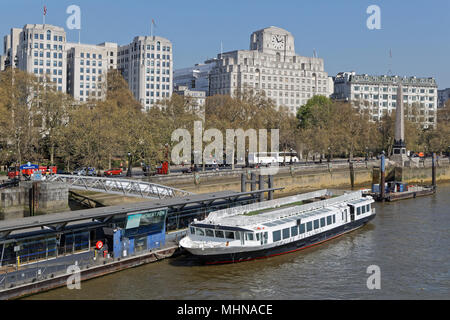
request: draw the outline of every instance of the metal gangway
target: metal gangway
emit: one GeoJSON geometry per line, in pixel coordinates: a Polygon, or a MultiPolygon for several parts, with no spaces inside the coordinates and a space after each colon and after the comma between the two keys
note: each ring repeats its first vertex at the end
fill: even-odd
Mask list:
{"type": "Polygon", "coordinates": [[[117,194],[130,197],[135,197],[155,199],[160,199],[180,197],[194,194],[192,193],[178,189],[149,182],[117,178],[99,177],[72,175],[63,175],[58,174],[45,177],[45,181],[54,182],[59,182],[67,184],[70,189],[83,190],[106,193],[113,194],[117,194]]]}

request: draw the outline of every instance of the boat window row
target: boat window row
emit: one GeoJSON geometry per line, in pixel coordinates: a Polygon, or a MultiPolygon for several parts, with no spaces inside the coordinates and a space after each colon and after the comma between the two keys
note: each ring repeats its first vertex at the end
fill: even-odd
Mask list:
{"type": "MultiPolygon", "coordinates": [[[[239,240],[240,238],[240,234],[241,233],[232,231],[218,230],[205,228],[190,227],[190,233],[198,236],[202,236],[218,238],[234,240],[239,240]]],[[[250,240],[250,241],[254,240],[254,234],[250,232],[246,232],[245,235],[245,240],[250,240]]]]}
{"type": "Polygon", "coordinates": [[[290,237],[294,237],[300,234],[314,230],[336,223],[336,218],[334,214],[326,217],[321,218],[288,228],[285,228],[281,230],[273,231],[273,242],[274,242],[290,238],[290,237]]]}
{"type": "Polygon", "coordinates": [[[371,210],[371,206],[372,205],[368,204],[363,206],[357,207],[357,215],[363,214],[367,212],[370,212],[371,210]]]}
{"type": "Polygon", "coordinates": [[[2,245],[0,243],[0,265],[11,264],[17,263],[21,265],[36,262],[70,254],[88,251],[90,247],[90,231],[79,231],[77,232],[69,232],[61,235],[41,236],[30,239],[26,239],[2,245]]]}

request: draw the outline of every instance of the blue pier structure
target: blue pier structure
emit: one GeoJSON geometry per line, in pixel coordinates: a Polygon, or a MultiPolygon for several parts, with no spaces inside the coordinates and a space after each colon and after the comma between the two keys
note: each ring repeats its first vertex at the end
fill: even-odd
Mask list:
{"type": "Polygon", "coordinates": [[[129,214],[127,217],[125,229],[117,229],[114,231],[113,242],[113,249],[114,257],[123,257],[148,250],[150,250],[164,246],[165,242],[166,226],[167,208],[163,208],[155,211],[146,211],[129,214]]]}
{"type": "Polygon", "coordinates": [[[222,209],[250,204],[259,201],[262,193],[284,188],[269,188],[267,189],[242,192],[227,191],[165,199],[89,209],[0,221],[0,300],[4,291],[25,284],[30,284],[43,279],[50,279],[66,274],[67,267],[73,265],[79,266],[83,270],[88,270],[93,267],[110,263],[122,263],[126,259],[144,259],[155,252],[176,246],[188,224],[195,219],[204,219],[210,212],[222,209]],[[174,233],[169,231],[180,230],[174,233]]]}

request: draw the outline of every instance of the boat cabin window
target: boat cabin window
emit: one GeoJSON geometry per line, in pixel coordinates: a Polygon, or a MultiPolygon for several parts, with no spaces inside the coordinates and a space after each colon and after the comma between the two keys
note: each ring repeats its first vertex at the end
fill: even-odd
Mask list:
{"type": "Polygon", "coordinates": [[[300,225],[299,230],[300,234],[306,233],[305,232],[305,224],[304,223],[300,225]]]}
{"type": "Polygon", "coordinates": [[[254,239],[254,234],[252,233],[245,233],[245,240],[253,241],[254,239]]]}
{"type": "Polygon", "coordinates": [[[240,232],[235,232],[235,239],[240,240],[240,232]]]}
{"type": "Polygon", "coordinates": [[[205,232],[206,236],[210,237],[214,237],[214,231],[211,229],[205,229],[205,232]]]}
{"type": "Polygon", "coordinates": [[[325,221],[325,217],[324,217],[320,219],[320,227],[325,227],[326,225],[325,221]]]}
{"type": "Polygon", "coordinates": [[[280,241],[281,239],[281,230],[276,230],[278,231],[273,231],[273,242],[280,241]]]}
{"type": "Polygon", "coordinates": [[[361,213],[361,207],[357,207],[357,215],[360,215],[361,213]]]}
{"type": "Polygon", "coordinates": [[[196,234],[200,236],[204,236],[204,230],[199,228],[196,228],[196,234]]]}
{"type": "Polygon", "coordinates": [[[224,238],[224,232],[220,230],[215,230],[215,237],[222,238],[224,238]]]}
{"type": "Polygon", "coordinates": [[[365,207],[367,207],[366,212],[370,212],[371,210],[371,205],[369,204],[365,207]]]}
{"type": "Polygon", "coordinates": [[[317,220],[314,220],[314,229],[318,229],[319,227],[319,219],[315,219],[317,220]]]}
{"type": "Polygon", "coordinates": [[[260,233],[256,233],[256,240],[259,241],[260,241],[260,235],[261,237],[260,233]]]}
{"type": "Polygon", "coordinates": [[[225,231],[225,237],[228,239],[232,239],[236,238],[234,236],[234,232],[230,231],[225,231]]]}
{"type": "Polygon", "coordinates": [[[307,223],[307,230],[308,232],[312,230],[312,221],[308,222],[307,223]]]}
{"type": "Polygon", "coordinates": [[[191,234],[195,234],[195,228],[194,227],[190,227],[190,232],[191,234]]]}
{"type": "Polygon", "coordinates": [[[333,224],[332,223],[332,217],[331,216],[327,216],[327,225],[333,224]]]}
{"type": "Polygon", "coordinates": [[[332,216],[333,220],[333,223],[336,223],[336,216],[334,215],[332,216]]]}
{"type": "Polygon", "coordinates": [[[298,226],[293,226],[295,227],[291,227],[291,236],[293,237],[298,235],[298,226]]]}
{"type": "Polygon", "coordinates": [[[286,239],[290,237],[290,229],[288,228],[284,229],[283,230],[283,239],[286,239]]]}
{"type": "Polygon", "coordinates": [[[363,215],[366,211],[366,206],[362,206],[361,209],[362,207],[362,213],[363,215]]]}

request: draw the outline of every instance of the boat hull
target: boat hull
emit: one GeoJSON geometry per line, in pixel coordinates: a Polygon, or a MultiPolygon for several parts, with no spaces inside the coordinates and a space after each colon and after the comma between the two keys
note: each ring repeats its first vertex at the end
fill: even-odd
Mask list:
{"type": "Polygon", "coordinates": [[[373,219],[376,214],[369,215],[371,216],[356,220],[336,228],[295,241],[272,247],[258,250],[248,251],[242,251],[219,254],[207,254],[197,255],[190,252],[204,264],[223,264],[234,263],[266,258],[298,251],[313,246],[340,236],[346,233],[350,232],[363,226],[373,219]]]}

